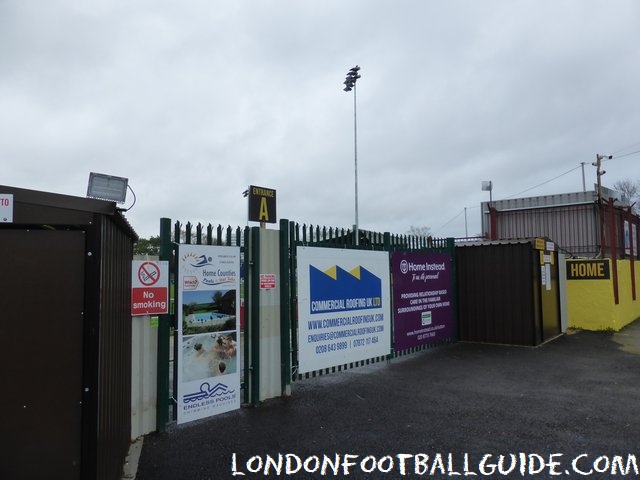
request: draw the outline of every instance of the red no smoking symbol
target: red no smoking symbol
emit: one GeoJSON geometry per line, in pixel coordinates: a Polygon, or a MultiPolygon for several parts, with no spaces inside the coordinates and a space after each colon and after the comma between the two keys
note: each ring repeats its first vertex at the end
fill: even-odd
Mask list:
{"type": "Polygon", "coordinates": [[[138,272],[138,278],[144,286],[151,286],[158,282],[160,275],[160,270],[157,264],[150,262],[145,262],[140,265],[138,272]]]}

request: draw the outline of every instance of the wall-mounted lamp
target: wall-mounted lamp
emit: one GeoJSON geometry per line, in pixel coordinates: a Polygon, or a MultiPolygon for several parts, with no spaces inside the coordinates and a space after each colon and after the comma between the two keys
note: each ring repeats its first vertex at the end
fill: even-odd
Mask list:
{"type": "Polygon", "coordinates": [[[89,178],[87,192],[87,197],[92,198],[117,202],[118,203],[123,203],[125,202],[128,185],[128,178],[113,176],[91,172],[89,178]]]}

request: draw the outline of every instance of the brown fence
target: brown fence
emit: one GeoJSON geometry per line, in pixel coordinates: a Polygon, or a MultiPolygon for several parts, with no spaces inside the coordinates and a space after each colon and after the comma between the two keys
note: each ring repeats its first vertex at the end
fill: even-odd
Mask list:
{"type": "Polygon", "coordinates": [[[555,245],[543,239],[469,243],[456,248],[459,336],[459,340],[466,341],[535,346],[560,334],[559,276],[559,264],[555,245]]]}

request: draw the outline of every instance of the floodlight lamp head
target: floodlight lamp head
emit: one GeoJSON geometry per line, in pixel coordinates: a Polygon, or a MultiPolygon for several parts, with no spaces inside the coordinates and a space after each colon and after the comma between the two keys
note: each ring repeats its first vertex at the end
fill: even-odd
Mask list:
{"type": "Polygon", "coordinates": [[[128,185],[128,179],[123,177],[119,177],[91,172],[89,179],[86,197],[122,203],[125,202],[128,185]]]}

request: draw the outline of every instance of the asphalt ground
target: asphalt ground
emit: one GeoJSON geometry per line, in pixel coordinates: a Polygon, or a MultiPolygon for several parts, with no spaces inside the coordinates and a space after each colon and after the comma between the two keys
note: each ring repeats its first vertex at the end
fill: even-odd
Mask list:
{"type": "Polygon", "coordinates": [[[137,472],[137,480],[188,479],[264,478],[269,457],[273,459],[267,477],[306,478],[514,478],[640,478],[640,408],[640,321],[618,332],[572,331],[536,348],[466,343],[455,343],[376,364],[293,383],[293,396],[266,401],[259,408],[247,408],[185,425],[172,425],[167,432],[145,436],[137,472]],[[282,457],[280,475],[275,472],[278,459],[282,457]]]}

